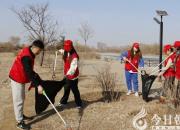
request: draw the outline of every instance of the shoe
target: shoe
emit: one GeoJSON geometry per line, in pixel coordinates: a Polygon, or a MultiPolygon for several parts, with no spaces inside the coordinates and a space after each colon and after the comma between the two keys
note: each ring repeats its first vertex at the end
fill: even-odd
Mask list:
{"type": "Polygon", "coordinates": [[[31,117],[25,116],[23,113],[23,120],[26,121],[33,120],[33,117],[31,117]]]}
{"type": "Polygon", "coordinates": [[[139,97],[139,93],[137,92],[135,92],[135,96],[138,97],[139,97]]]}
{"type": "Polygon", "coordinates": [[[82,109],[84,107],[80,106],[75,107],[78,109],[82,109]]]}
{"type": "Polygon", "coordinates": [[[58,105],[63,108],[67,106],[67,102],[66,104],[60,103],[58,105]]]}
{"type": "Polygon", "coordinates": [[[29,130],[30,129],[30,125],[29,127],[28,125],[23,122],[25,121],[22,121],[18,123],[16,127],[19,129],[24,130],[29,130]]]}
{"type": "Polygon", "coordinates": [[[132,91],[129,90],[126,95],[128,96],[132,94],[132,91]]]}

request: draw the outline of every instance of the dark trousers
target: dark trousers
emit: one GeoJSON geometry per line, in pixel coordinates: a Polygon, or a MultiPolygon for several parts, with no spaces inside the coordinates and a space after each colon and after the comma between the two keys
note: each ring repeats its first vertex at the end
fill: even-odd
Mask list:
{"type": "Polygon", "coordinates": [[[74,95],[76,105],[78,106],[82,106],[82,101],[80,97],[80,93],[78,87],[78,79],[74,80],[72,80],[66,79],[66,83],[64,87],[64,94],[60,101],[61,104],[67,104],[68,98],[69,98],[70,90],[71,89],[74,95]]]}

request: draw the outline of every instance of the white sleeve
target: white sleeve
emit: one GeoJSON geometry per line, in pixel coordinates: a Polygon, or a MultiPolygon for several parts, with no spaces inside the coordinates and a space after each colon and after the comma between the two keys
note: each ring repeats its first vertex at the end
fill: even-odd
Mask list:
{"type": "Polygon", "coordinates": [[[78,66],[78,59],[76,58],[74,58],[71,63],[70,68],[67,73],[67,75],[73,75],[75,72],[78,66]]]}
{"type": "Polygon", "coordinates": [[[64,55],[64,51],[65,50],[62,49],[58,50],[62,55],[64,55]]]}
{"type": "Polygon", "coordinates": [[[172,60],[173,59],[169,59],[167,65],[161,69],[164,71],[165,71],[171,67],[173,65],[172,60]]]}

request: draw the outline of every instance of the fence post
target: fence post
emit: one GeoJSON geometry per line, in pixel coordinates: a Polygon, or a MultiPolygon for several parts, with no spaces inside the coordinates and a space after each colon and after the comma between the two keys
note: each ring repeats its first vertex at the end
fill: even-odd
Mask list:
{"type": "Polygon", "coordinates": [[[149,58],[149,68],[150,66],[150,62],[151,62],[149,58]]]}

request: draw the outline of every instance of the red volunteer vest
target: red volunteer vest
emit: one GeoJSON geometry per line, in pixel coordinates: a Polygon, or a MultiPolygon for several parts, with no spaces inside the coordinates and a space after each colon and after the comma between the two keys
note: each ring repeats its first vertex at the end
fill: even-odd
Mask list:
{"type": "Polygon", "coordinates": [[[18,54],[15,60],[9,73],[9,77],[13,79],[15,81],[19,83],[24,83],[22,84],[26,83],[30,82],[30,81],[27,76],[25,72],[21,61],[22,57],[27,56],[29,56],[31,59],[32,63],[31,65],[33,69],[34,63],[34,58],[33,58],[31,53],[29,49],[29,47],[25,47],[27,48],[22,49],[18,54]]]}
{"type": "Polygon", "coordinates": [[[67,78],[71,80],[77,78],[79,75],[79,71],[78,66],[74,74],[72,75],[67,75],[67,73],[70,68],[71,63],[74,58],[78,58],[78,55],[75,53],[74,52],[71,56],[67,57],[64,61],[64,73],[67,77],[67,78]]]}
{"type": "MultiPolygon", "coordinates": [[[[131,59],[131,53],[129,50],[128,53],[127,59],[137,68],[138,68],[139,64],[140,57],[136,55],[135,55],[133,59],[131,59]]],[[[137,72],[137,70],[128,62],[126,62],[125,65],[125,70],[130,71],[137,72]]]]}
{"type": "Polygon", "coordinates": [[[175,73],[176,79],[180,80],[180,56],[177,56],[175,66],[176,69],[175,70],[176,72],[175,73]]]}
{"type": "MultiPolygon", "coordinates": [[[[175,76],[175,68],[173,66],[169,68],[164,72],[163,76],[166,77],[164,78],[171,77],[175,76]]],[[[167,64],[169,59],[171,59],[174,64],[175,56],[175,54],[172,54],[170,57],[165,60],[164,65],[165,67],[167,64]]]]}

